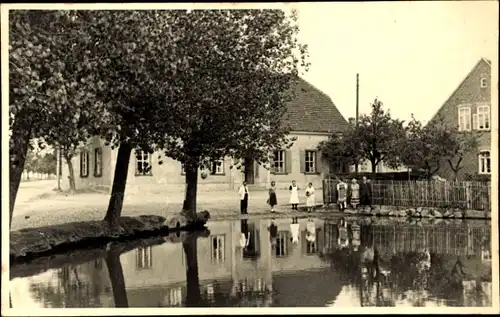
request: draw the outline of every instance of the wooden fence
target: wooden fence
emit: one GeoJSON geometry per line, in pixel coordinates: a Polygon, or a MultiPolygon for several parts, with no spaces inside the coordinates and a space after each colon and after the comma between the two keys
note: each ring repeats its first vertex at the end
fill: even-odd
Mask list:
{"type": "MultiPolygon", "coordinates": [[[[406,207],[426,207],[449,208],[461,208],[477,210],[491,210],[491,182],[480,182],[462,181],[458,182],[440,181],[375,181],[371,182],[372,190],[372,204],[377,205],[382,205],[406,207]]],[[[337,195],[336,186],[339,181],[332,179],[323,179],[323,200],[325,204],[335,203],[337,199],[337,195]]]]}

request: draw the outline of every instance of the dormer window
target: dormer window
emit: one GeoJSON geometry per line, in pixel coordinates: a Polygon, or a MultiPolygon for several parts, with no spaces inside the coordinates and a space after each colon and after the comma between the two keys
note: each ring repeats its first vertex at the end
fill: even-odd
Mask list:
{"type": "Polygon", "coordinates": [[[487,78],[481,78],[480,80],[480,84],[481,88],[487,88],[487,78]]]}

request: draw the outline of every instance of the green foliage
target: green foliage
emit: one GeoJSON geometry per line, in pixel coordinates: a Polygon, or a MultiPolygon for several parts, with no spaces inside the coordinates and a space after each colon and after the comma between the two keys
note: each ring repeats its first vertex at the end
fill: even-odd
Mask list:
{"type": "Polygon", "coordinates": [[[412,120],[408,123],[406,141],[402,144],[400,157],[403,164],[414,169],[421,169],[425,170],[428,178],[432,177],[439,169],[443,161],[451,150],[454,131],[450,127],[446,125],[442,117],[438,117],[424,126],[421,122],[417,120],[412,115],[412,120]]]}
{"type": "Polygon", "coordinates": [[[53,153],[46,153],[42,156],[40,152],[30,149],[27,154],[25,165],[25,171],[45,174],[56,174],[56,164],[57,166],[56,155],[53,153]]]}
{"type": "Polygon", "coordinates": [[[358,122],[357,126],[352,126],[341,135],[334,135],[330,137],[328,141],[320,143],[320,148],[323,152],[325,157],[332,161],[343,162],[347,164],[354,164],[364,159],[371,162],[373,169],[382,161],[390,167],[397,167],[401,164],[400,151],[401,140],[405,139],[405,129],[402,121],[392,118],[389,112],[384,110],[382,102],[376,99],[372,104],[372,110],[370,115],[361,115],[358,122]]]}
{"type": "Polygon", "coordinates": [[[167,134],[163,145],[166,155],[182,162],[210,169],[211,161],[230,155],[236,159],[250,157],[261,162],[269,162],[269,153],[290,145],[291,140],[286,136],[290,129],[282,120],[286,113],[287,103],[293,96],[295,80],[298,75],[299,63],[305,66],[306,48],[297,43],[297,29],[295,17],[288,17],[284,12],[277,10],[195,10],[170,21],[172,30],[184,30],[177,34],[176,40],[179,45],[175,47],[177,58],[186,62],[176,66],[175,93],[171,95],[168,103],[173,129],[167,134]]]}

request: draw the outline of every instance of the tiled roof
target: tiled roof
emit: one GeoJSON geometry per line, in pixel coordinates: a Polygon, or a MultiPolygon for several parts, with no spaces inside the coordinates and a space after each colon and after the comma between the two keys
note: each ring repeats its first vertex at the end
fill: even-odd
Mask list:
{"type": "Polygon", "coordinates": [[[289,102],[288,109],[284,121],[289,123],[292,131],[311,132],[337,132],[342,131],[348,127],[348,122],[339,111],[331,99],[324,93],[303,79],[299,77],[294,85],[295,92],[295,96],[293,100],[289,102]]]}

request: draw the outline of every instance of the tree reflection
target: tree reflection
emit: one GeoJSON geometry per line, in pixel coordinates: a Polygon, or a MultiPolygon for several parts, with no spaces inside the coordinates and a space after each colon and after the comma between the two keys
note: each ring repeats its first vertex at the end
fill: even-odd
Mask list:
{"type": "Polygon", "coordinates": [[[198,236],[194,234],[188,234],[182,243],[186,259],[187,266],[186,273],[187,290],[186,301],[186,306],[190,307],[194,307],[201,306],[202,302],[201,297],[198,270],[197,247],[197,240],[198,236]]]}
{"type": "Polygon", "coordinates": [[[113,295],[115,307],[128,307],[128,300],[126,290],[125,283],[122,266],[120,261],[120,257],[121,249],[116,246],[112,244],[108,251],[105,259],[112,288],[113,295]]]}

